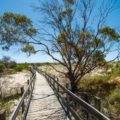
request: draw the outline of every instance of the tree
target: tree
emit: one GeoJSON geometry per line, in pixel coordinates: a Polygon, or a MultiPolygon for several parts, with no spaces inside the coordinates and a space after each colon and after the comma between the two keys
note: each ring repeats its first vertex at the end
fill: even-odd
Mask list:
{"type": "MultiPolygon", "coordinates": [[[[118,32],[114,29],[110,27],[103,24],[105,21],[107,17],[115,8],[115,1],[113,0],[106,1],[104,0],[101,1],[100,5],[97,4],[98,1],[88,0],[49,0],[47,1],[42,1],[40,7],[39,5],[36,9],[44,15],[43,17],[44,19],[41,23],[50,27],[47,30],[43,28],[43,31],[44,41],[47,41],[44,52],[47,54],[59,63],[63,65],[67,70],[66,75],[69,79],[71,83],[72,91],[74,92],[78,90],[77,85],[84,75],[90,72],[94,69],[99,66],[103,66],[107,62],[105,59],[106,55],[110,54],[111,51],[117,51],[119,48],[119,40],[120,36],[118,32]],[[58,53],[61,57],[59,59],[53,54],[58,53]],[[94,21],[93,18],[98,18],[94,21]],[[46,45],[49,44],[49,46],[46,45]]],[[[119,57],[119,52],[114,59],[113,57],[113,61],[114,60],[119,57]]]]}
{"type": "Polygon", "coordinates": [[[9,65],[8,65],[11,60],[12,59],[8,56],[3,56],[2,60],[1,60],[3,64],[4,64],[7,69],[9,65]]]}
{"type": "MultiPolygon", "coordinates": [[[[22,32],[22,37],[24,34],[24,36],[28,35],[30,38],[30,40],[22,40],[21,43],[28,43],[24,45],[23,51],[25,52],[32,53],[30,52],[35,53],[40,51],[44,52],[48,55],[54,60],[62,65],[66,70],[65,72],[57,70],[57,71],[62,73],[66,75],[69,79],[71,84],[71,90],[75,93],[78,89],[77,85],[83,77],[85,75],[90,72],[97,67],[105,65],[107,61],[106,62],[105,57],[109,54],[114,51],[115,52],[120,49],[119,48],[119,43],[120,35],[115,29],[105,25],[104,23],[107,18],[108,15],[114,10],[115,6],[115,1],[113,0],[103,0],[99,3],[96,3],[100,1],[96,0],[48,0],[44,1],[40,0],[40,6],[35,7],[36,10],[42,13],[41,15],[41,19],[43,18],[44,19],[40,21],[40,25],[44,27],[39,30],[41,31],[37,30],[37,37],[35,38],[34,34],[36,34],[36,31],[33,27],[33,30],[29,29],[32,34],[26,34],[28,32],[23,32],[23,28],[27,25],[21,26],[20,25],[20,29],[22,32]],[[36,44],[41,46],[43,46],[36,50],[35,50],[33,44],[36,44]],[[56,54],[59,54],[60,57],[56,57],[56,54]],[[38,38],[40,39],[35,39],[38,38]]],[[[115,60],[119,57],[119,53],[118,51],[116,57],[112,59],[115,60]]],[[[7,39],[2,39],[5,43],[9,43],[10,42],[5,40],[7,39]]],[[[13,43],[16,43],[16,39],[15,39],[13,43]]],[[[4,20],[1,20],[6,22],[5,18],[4,20]]],[[[24,21],[20,21],[20,23],[22,22],[24,21]]],[[[10,24],[12,23],[9,23],[6,25],[10,24]]],[[[29,30],[25,29],[27,31],[29,31],[29,30]]],[[[27,26],[29,25],[28,23],[27,26]]]]}
{"type": "Polygon", "coordinates": [[[16,62],[12,60],[11,59],[9,56],[2,56],[4,57],[0,60],[0,64],[1,63],[5,66],[3,67],[10,68],[14,68],[16,66],[16,62]]]}
{"type": "Polygon", "coordinates": [[[32,37],[36,34],[36,29],[33,27],[32,22],[30,19],[23,15],[13,13],[9,12],[5,12],[3,16],[0,16],[0,44],[3,50],[7,50],[11,47],[10,46],[14,45],[18,45],[18,48],[21,44],[23,46],[25,44],[29,42],[30,44],[31,38],[32,37]]]}

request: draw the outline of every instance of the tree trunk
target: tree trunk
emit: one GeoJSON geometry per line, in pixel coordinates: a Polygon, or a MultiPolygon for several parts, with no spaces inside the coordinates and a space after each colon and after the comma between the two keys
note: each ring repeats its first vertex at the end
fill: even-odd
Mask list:
{"type": "Polygon", "coordinates": [[[76,79],[72,73],[68,75],[70,81],[71,87],[71,91],[74,93],[76,93],[78,89],[77,88],[77,84],[75,83],[76,79]]]}
{"type": "Polygon", "coordinates": [[[74,93],[76,93],[78,89],[77,90],[77,85],[73,82],[71,82],[71,91],[74,93]]]}

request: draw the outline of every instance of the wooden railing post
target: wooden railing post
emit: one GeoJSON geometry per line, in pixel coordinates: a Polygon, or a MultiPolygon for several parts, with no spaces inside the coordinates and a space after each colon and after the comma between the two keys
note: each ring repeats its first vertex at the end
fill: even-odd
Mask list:
{"type": "MultiPolygon", "coordinates": [[[[57,91],[59,94],[59,85],[57,84],[57,91]]],[[[59,79],[57,77],[57,82],[58,84],[59,83],[59,79]]]]}
{"type": "Polygon", "coordinates": [[[47,80],[49,85],[50,85],[50,81],[49,76],[47,80]]]}
{"type": "Polygon", "coordinates": [[[29,85],[29,80],[27,80],[27,85],[29,85]]]}
{"type": "Polygon", "coordinates": [[[24,91],[24,87],[21,87],[21,97],[23,95],[24,91]]]}
{"type": "Polygon", "coordinates": [[[52,85],[51,86],[52,82],[51,84],[51,78],[49,78],[50,88],[52,85]]]}
{"type": "Polygon", "coordinates": [[[101,101],[99,97],[95,97],[95,108],[99,110],[100,112],[101,110],[101,101]]]}
{"type": "Polygon", "coordinates": [[[0,120],[6,120],[6,111],[5,110],[1,110],[0,113],[0,120]]]}
{"type": "MultiPolygon", "coordinates": [[[[30,82],[28,79],[27,81],[28,87],[30,83],[30,82]]],[[[30,89],[28,89],[28,95],[30,93],[30,89]]]]}
{"type": "MultiPolygon", "coordinates": [[[[66,92],[66,101],[67,105],[67,109],[66,113],[67,111],[67,116],[68,116],[70,120],[72,120],[70,115],[69,108],[68,108],[70,101],[69,96],[66,92]]],[[[66,88],[69,89],[69,84],[66,84],[66,88]]]]}
{"type": "MultiPolygon", "coordinates": [[[[84,100],[88,103],[90,104],[89,98],[88,94],[84,94],[84,100]]],[[[90,113],[86,112],[86,114],[87,120],[92,120],[92,115],[90,113]]]]}
{"type": "MultiPolygon", "coordinates": [[[[24,112],[24,108],[25,108],[24,104],[24,100],[23,102],[22,107],[22,114],[24,112]]],[[[21,87],[21,95],[23,95],[24,91],[24,87],[21,87]]]]}
{"type": "Polygon", "coordinates": [[[48,76],[49,85],[51,86],[50,76],[49,78],[48,76]]]}
{"type": "Polygon", "coordinates": [[[59,79],[57,78],[56,88],[58,100],[59,100],[59,87],[58,82],[59,84],[59,79]]]}
{"type": "Polygon", "coordinates": [[[53,81],[53,86],[55,90],[55,75],[52,77],[54,78],[53,81]]]}

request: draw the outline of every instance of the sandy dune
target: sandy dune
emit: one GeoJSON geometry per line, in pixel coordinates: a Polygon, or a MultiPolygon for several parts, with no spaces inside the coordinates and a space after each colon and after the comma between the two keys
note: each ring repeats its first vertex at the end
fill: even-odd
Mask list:
{"type": "Polygon", "coordinates": [[[1,79],[0,77],[0,87],[2,90],[2,95],[4,96],[8,96],[13,95],[17,93],[20,93],[20,88],[22,87],[26,88],[27,82],[28,78],[29,80],[30,74],[27,72],[18,72],[18,73],[5,76],[4,75],[1,79]]]}

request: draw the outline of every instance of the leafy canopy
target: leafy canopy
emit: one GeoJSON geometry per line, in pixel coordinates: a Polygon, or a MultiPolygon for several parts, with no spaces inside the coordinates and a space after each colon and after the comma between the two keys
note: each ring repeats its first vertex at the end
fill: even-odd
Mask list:
{"type": "Polygon", "coordinates": [[[0,16],[0,44],[4,50],[5,49],[8,50],[10,46],[16,44],[20,43],[22,44],[27,42],[31,40],[30,39],[31,37],[36,35],[36,31],[37,32],[35,28],[33,27],[32,22],[30,19],[23,15],[7,12],[8,13],[4,13],[3,16],[0,16]]]}

